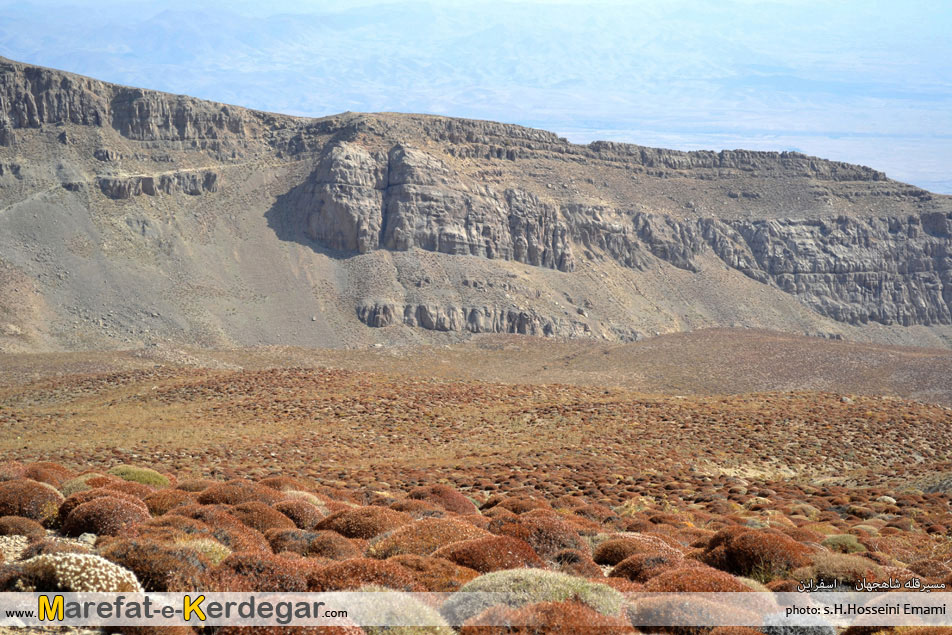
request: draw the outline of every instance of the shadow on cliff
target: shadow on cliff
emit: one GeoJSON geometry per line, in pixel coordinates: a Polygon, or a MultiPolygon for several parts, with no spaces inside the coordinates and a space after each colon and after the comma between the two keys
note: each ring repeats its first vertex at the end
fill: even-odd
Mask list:
{"type": "Polygon", "coordinates": [[[305,232],[308,219],[308,209],[302,202],[306,200],[305,189],[308,182],[307,180],[278,196],[273,206],[264,214],[267,224],[281,241],[298,243],[310,248],[315,252],[339,260],[345,260],[359,254],[355,252],[342,251],[331,249],[312,239],[305,232]]]}

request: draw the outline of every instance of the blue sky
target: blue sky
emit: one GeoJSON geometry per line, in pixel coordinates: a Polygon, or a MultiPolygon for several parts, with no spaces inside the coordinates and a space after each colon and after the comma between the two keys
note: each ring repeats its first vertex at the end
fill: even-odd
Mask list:
{"type": "Polygon", "coordinates": [[[132,0],[124,2],[64,3],[0,1],[0,55],[95,76],[105,80],[181,93],[273,111],[319,116],[347,110],[421,112],[513,122],[552,130],[578,142],[605,139],[684,149],[748,148],[798,151],[873,166],[894,178],[952,194],[952,3],[943,1],[667,0],[663,2],[577,1],[309,2],[220,2],[132,0]]]}

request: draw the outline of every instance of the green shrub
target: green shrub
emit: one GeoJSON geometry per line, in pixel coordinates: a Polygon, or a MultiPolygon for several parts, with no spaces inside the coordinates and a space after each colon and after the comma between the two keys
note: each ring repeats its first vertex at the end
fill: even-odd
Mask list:
{"type": "Polygon", "coordinates": [[[455,635],[455,631],[448,625],[441,614],[434,608],[425,604],[413,596],[408,594],[395,592],[391,589],[377,585],[366,585],[357,590],[362,593],[382,593],[381,597],[371,599],[361,598],[352,616],[350,611],[347,616],[359,623],[368,624],[384,622],[392,626],[376,626],[366,625],[361,628],[369,635],[414,635],[421,634],[444,635],[455,635]]]}
{"type": "Polygon", "coordinates": [[[92,489],[93,486],[89,485],[88,481],[95,479],[105,478],[105,475],[97,472],[89,472],[67,480],[60,485],[59,489],[63,496],[68,497],[75,493],[92,489]]]}
{"type": "Polygon", "coordinates": [[[149,468],[126,465],[118,465],[108,470],[107,474],[115,476],[127,481],[131,481],[159,488],[169,487],[170,483],[169,479],[156,471],[149,468]]]}
{"type": "Polygon", "coordinates": [[[861,544],[855,535],[847,534],[840,534],[831,536],[823,540],[821,544],[832,551],[849,554],[863,552],[867,551],[866,547],[861,544]]]}
{"type": "Polygon", "coordinates": [[[619,615],[625,601],[621,594],[608,586],[557,572],[534,569],[517,569],[489,573],[472,580],[447,599],[442,608],[442,612],[450,624],[461,624],[493,605],[502,604],[515,608],[542,602],[559,602],[574,599],[604,615],[619,615]],[[506,594],[496,598],[488,594],[506,594]]]}

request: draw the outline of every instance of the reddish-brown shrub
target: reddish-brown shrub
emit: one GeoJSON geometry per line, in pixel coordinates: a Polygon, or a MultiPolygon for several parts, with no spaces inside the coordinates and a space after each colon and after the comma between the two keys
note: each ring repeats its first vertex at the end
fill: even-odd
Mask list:
{"type": "Polygon", "coordinates": [[[534,515],[533,511],[512,519],[501,518],[493,520],[488,527],[491,532],[498,535],[506,535],[526,541],[536,552],[542,558],[551,559],[554,554],[565,549],[572,549],[584,551],[588,551],[588,545],[570,525],[555,515],[534,515]]]}
{"type": "Polygon", "coordinates": [[[593,503],[577,507],[573,510],[574,514],[602,523],[615,518],[619,515],[609,507],[595,503],[593,503]]]}
{"type": "Polygon", "coordinates": [[[56,517],[57,510],[65,498],[52,486],[29,479],[20,479],[0,482],[0,516],[22,516],[43,523],[48,523],[56,517]]]}
{"type": "Polygon", "coordinates": [[[456,519],[426,518],[403,526],[371,542],[367,552],[368,556],[384,559],[398,555],[409,554],[425,556],[448,544],[488,536],[488,532],[456,519]]]}
{"type": "Polygon", "coordinates": [[[558,570],[571,575],[588,578],[595,578],[603,575],[602,569],[595,563],[587,553],[578,550],[570,549],[566,549],[555,554],[553,558],[558,570]]]}
{"type": "Polygon", "coordinates": [[[346,538],[336,532],[328,530],[315,531],[303,555],[310,557],[328,558],[332,560],[344,560],[361,557],[361,550],[354,541],[346,538]]]}
{"type": "Polygon", "coordinates": [[[171,581],[194,578],[200,573],[208,569],[211,565],[203,556],[191,549],[178,547],[146,539],[118,539],[111,542],[101,550],[101,555],[107,559],[133,571],[146,591],[163,592],[170,591],[173,587],[171,581]]]}
{"type": "Polygon", "coordinates": [[[137,505],[127,500],[110,496],[104,496],[92,500],[78,506],[70,512],[63,524],[62,529],[63,534],[69,536],[78,536],[84,533],[92,533],[99,535],[115,536],[128,526],[136,524],[150,518],[147,509],[141,504],[137,505]]]}
{"type": "Polygon", "coordinates": [[[407,499],[400,499],[390,504],[388,508],[398,511],[404,512],[410,514],[413,518],[418,519],[428,517],[444,517],[447,512],[443,508],[432,503],[423,500],[407,499]]]}
{"type": "Polygon", "coordinates": [[[377,585],[400,591],[425,591],[424,587],[415,581],[412,571],[392,561],[363,558],[354,558],[345,561],[328,565],[308,574],[308,590],[313,592],[355,590],[368,585],[377,585]]]}
{"type": "Polygon", "coordinates": [[[126,494],[141,500],[143,500],[156,491],[155,487],[146,484],[109,477],[89,479],[87,483],[91,487],[108,489],[126,494]]]}
{"type": "Polygon", "coordinates": [[[276,490],[247,480],[237,479],[213,485],[199,493],[198,500],[200,504],[221,504],[236,505],[247,502],[256,501],[271,505],[283,499],[284,495],[276,490]]]}
{"type": "Polygon", "coordinates": [[[8,481],[22,478],[25,470],[25,465],[17,461],[4,461],[0,463],[0,482],[8,481]]]}
{"type": "Polygon", "coordinates": [[[712,593],[731,592],[748,592],[752,589],[727,573],[707,566],[696,566],[688,568],[679,568],[661,573],[647,581],[644,587],[644,591],[651,592],[708,592],[712,593]]]}
{"type": "Polygon", "coordinates": [[[412,517],[407,514],[383,507],[370,506],[347,509],[333,514],[324,519],[315,526],[316,529],[335,531],[348,538],[356,538],[369,539],[412,522],[412,517]]]}
{"type": "Polygon", "coordinates": [[[237,553],[229,556],[220,564],[220,568],[228,569],[238,575],[250,580],[255,591],[267,592],[302,592],[308,590],[307,576],[313,572],[314,568],[306,558],[294,560],[282,558],[271,554],[241,554],[237,553]]]}
{"type": "Polygon", "coordinates": [[[636,582],[643,583],[660,574],[682,566],[687,566],[684,559],[680,555],[656,553],[636,553],[618,563],[609,573],[608,577],[621,577],[636,582]]]}
{"type": "Polygon", "coordinates": [[[410,491],[408,495],[411,499],[428,501],[439,506],[448,511],[460,514],[478,514],[479,512],[475,504],[462,494],[449,485],[439,484],[427,486],[418,487],[410,491]]]}
{"type": "Polygon", "coordinates": [[[300,499],[287,499],[274,504],[274,509],[280,512],[289,518],[300,529],[312,529],[326,516],[319,508],[312,504],[300,499]]]}
{"type": "Polygon", "coordinates": [[[718,532],[711,540],[702,560],[713,567],[738,575],[748,576],[765,582],[777,577],[786,577],[787,573],[793,569],[811,564],[809,556],[814,551],[782,533],[748,529],[739,531],[734,528],[728,528],[718,532]]]}
{"type": "Polygon", "coordinates": [[[291,529],[296,527],[292,520],[280,512],[260,502],[252,501],[234,506],[229,512],[244,524],[263,533],[270,529],[291,529]]]}
{"type": "Polygon", "coordinates": [[[551,507],[546,501],[527,497],[507,497],[498,503],[498,507],[508,510],[516,514],[522,514],[537,509],[551,509],[551,507]]]}
{"type": "Polygon", "coordinates": [[[126,501],[133,505],[141,508],[144,512],[148,513],[148,507],[143,501],[130,495],[113,490],[104,488],[96,488],[78,492],[66,498],[59,507],[58,512],[58,519],[60,524],[65,523],[66,519],[73,510],[81,505],[96,499],[106,497],[114,498],[126,501]]]}
{"type": "Polygon", "coordinates": [[[178,489],[163,489],[152,493],[143,499],[150,512],[153,516],[159,516],[178,506],[194,504],[197,502],[197,498],[194,494],[178,489]]]}
{"type": "Polygon", "coordinates": [[[43,538],[41,539],[35,539],[31,542],[20,556],[21,560],[26,560],[35,556],[40,555],[62,553],[79,553],[86,554],[91,553],[90,549],[85,546],[70,542],[43,538]]]}
{"type": "Polygon", "coordinates": [[[314,532],[296,529],[272,529],[265,532],[265,536],[268,540],[272,549],[276,554],[284,552],[289,552],[304,555],[307,551],[308,547],[313,539],[318,535],[314,532]]]}
{"type": "Polygon", "coordinates": [[[32,536],[45,536],[46,532],[42,525],[35,520],[20,516],[2,516],[0,519],[0,536],[11,536],[15,535],[31,537],[32,536]]]}
{"type": "Polygon", "coordinates": [[[564,601],[532,604],[517,608],[500,605],[491,607],[464,623],[460,631],[460,635],[486,635],[498,633],[508,633],[522,635],[542,635],[548,633],[564,634],[597,633],[604,635],[616,635],[638,633],[624,617],[604,615],[579,602],[564,601]]]}
{"type": "Polygon", "coordinates": [[[617,538],[612,538],[601,543],[594,549],[593,559],[597,564],[614,566],[629,556],[640,553],[647,554],[673,554],[679,552],[658,537],[640,534],[617,538]]]}
{"type": "Polygon", "coordinates": [[[311,491],[311,485],[297,478],[287,476],[277,475],[258,480],[258,484],[281,492],[290,490],[307,491],[311,491]]]}
{"type": "Polygon", "coordinates": [[[174,516],[181,516],[200,521],[212,529],[214,538],[235,552],[271,552],[270,545],[262,533],[241,523],[237,518],[224,509],[214,505],[190,505],[177,507],[169,511],[163,518],[168,518],[174,516]]]}
{"type": "MultiPolygon", "coordinates": [[[[663,595],[657,596],[648,596],[638,598],[628,605],[627,612],[630,622],[635,625],[646,624],[707,624],[728,623],[736,621],[753,624],[762,622],[760,615],[754,611],[722,603],[700,596],[663,595]]],[[[665,627],[665,631],[679,635],[702,635],[708,633],[710,627],[700,626],[665,627]]]]}
{"type": "Polygon", "coordinates": [[[477,571],[469,568],[460,566],[445,559],[427,556],[409,555],[398,555],[387,560],[402,566],[413,572],[414,580],[429,592],[454,592],[458,590],[466,583],[479,575],[477,571]]]}
{"type": "Polygon", "coordinates": [[[215,485],[221,484],[220,482],[212,479],[189,479],[178,483],[175,487],[177,489],[197,494],[215,485]]]}
{"type": "Polygon", "coordinates": [[[61,465],[51,462],[35,462],[25,466],[22,474],[22,478],[28,478],[40,482],[46,483],[58,488],[65,481],[72,477],[75,473],[61,465]]]}
{"type": "Polygon", "coordinates": [[[431,554],[435,557],[442,557],[459,565],[473,569],[481,573],[486,573],[499,570],[528,567],[544,567],[544,563],[526,542],[507,536],[487,536],[487,537],[455,543],[441,548],[431,554]]]}
{"type": "Polygon", "coordinates": [[[952,568],[947,564],[939,560],[933,559],[920,559],[908,565],[909,570],[923,577],[934,579],[938,579],[943,578],[952,574],[952,568]]]}

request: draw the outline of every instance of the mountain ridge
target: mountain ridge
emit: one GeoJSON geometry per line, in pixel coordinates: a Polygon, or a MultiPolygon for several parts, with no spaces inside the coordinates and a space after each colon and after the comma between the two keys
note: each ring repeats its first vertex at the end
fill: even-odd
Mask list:
{"type": "Polygon", "coordinates": [[[313,120],[127,87],[0,58],[0,264],[7,273],[0,281],[9,299],[0,310],[0,343],[9,350],[139,346],[169,339],[206,345],[295,344],[337,346],[400,343],[489,332],[631,340],[657,333],[712,327],[741,326],[906,344],[948,346],[952,313],[952,199],[891,180],[874,169],[787,152],[667,150],[600,141],[578,146],[546,131],[486,121],[394,113],[344,113],[313,120]],[[96,279],[116,282],[96,289],[96,279]]]}

